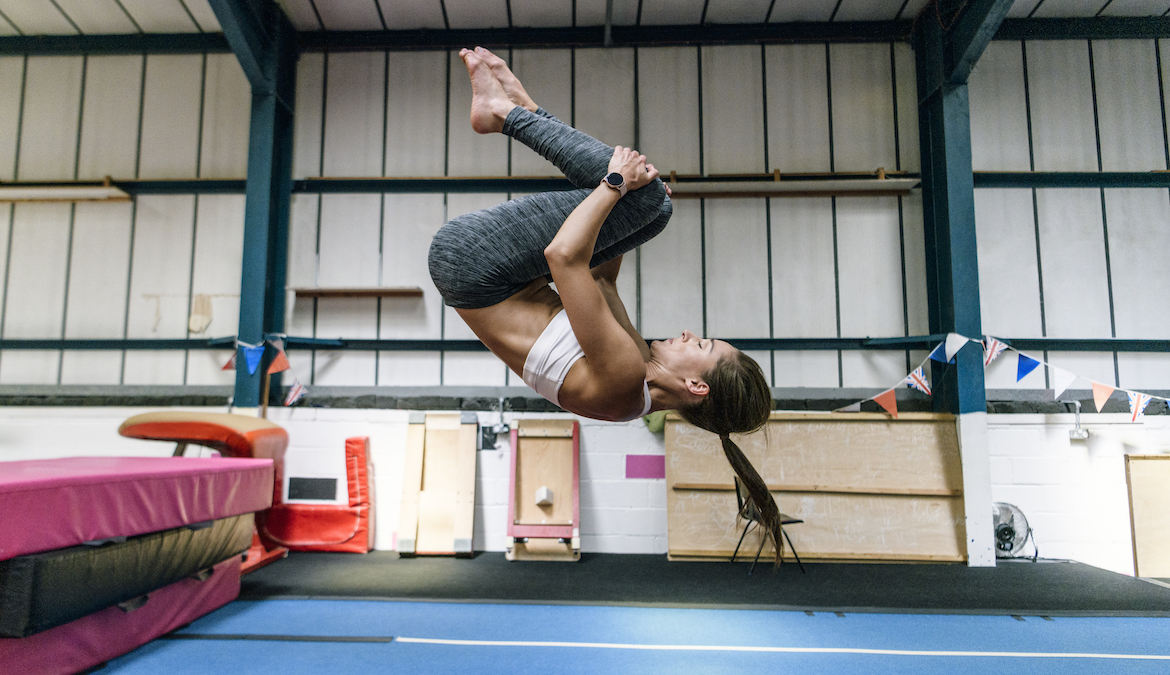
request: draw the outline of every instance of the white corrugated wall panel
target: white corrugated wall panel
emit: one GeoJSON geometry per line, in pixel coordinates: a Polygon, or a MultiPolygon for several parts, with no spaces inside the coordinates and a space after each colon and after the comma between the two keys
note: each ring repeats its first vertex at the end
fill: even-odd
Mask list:
{"type": "Polygon", "coordinates": [[[764,112],[761,50],[756,46],[714,46],[702,48],[703,117],[704,174],[760,173],[766,170],[764,159],[764,112]]]}
{"type": "Polygon", "coordinates": [[[508,12],[506,0],[445,0],[444,4],[451,29],[469,29],[502,28],[508,27],[508,12]]]}
{"type": "Polygon", "coordinates": [[[511,0],[510,5],[513,27],[560,27],[572,25],[573,11],[573,0],[511,0]]]}
{"type": "Polygon", "coordinates": [[[54,7],[50,0],[0,0],[0,10],[7,18],[9,22],[0,22],[6,24],[10,22],[19,28],[24,35],[72,35],[77,33],[65,17],[54,7]]]}
{"type": "Polygon", "coordinates": [[[17,175],[18,180],[69,180],[74,177],[83,63],[82,57],[29,57],[24,96],[23,120],[21,130],[19,168],[17,175]]]}
{"type": "Polygon", "coordinates": [[[143,178],[160,179],[195,178],[196,173],[199,133],[200,104],[203,74],[203,55],[155,55],[147,55],[147,63],[142,125],[139,176],[143,178]]]}
{"type": "Polygon", "coordinates": [[[86,71],[85,93],[79,154],[78,179],[99,180],[107,176],[118,178],[134,178],[138,148],[138,126],[143,64],[143,56],[89,56],[86,71]]]}
{"type": "Polygon", "coordinates": [[[1027,105],[1021,46],[1019,42],[993,41],[984,53],[970,77],[969,96],[971,127],[972,163],[975,171],[1026,171],[1030,169],[1027,105]]]}
{"type": "Polygon", "coordinates": [[[1028,88],[1030,102],[1035,166],[1036,171],[1096,171],[1098,167],[1093,102],[1087,41],[1031,41],[1026,43],[1028,88]]]}
{"type": "Polygon", "coordinates": [[[93,35],[98,34],[118,34],[137,33],[136,29],[127,16],[118,6],[115,0],[54,0],[61,9],[80,29],[83,34],[93,35]]]}
{"type": "Polygon", "coordinates": [[[830,46],[830,74],[832,90],[832,106],[834,169],[839,172],[858,171],[876,171],[880,166],[889,170],[896,167],[892,80],[888,44],[863,44],[857,45],[835,44],[830,46]]]}
{"type": "Polygon", "coordinates": [[[244,178],[247,172],[250,120],[251,88],[234,54],[209,54],[207,58],[199,175],[200,178],[244,178]]]}
{"type": "Polygon", "coordinates": [[[642,271],[641,280],[643,304],[641,335],[651,339],[661,339],[678,336],[684,328],[697,334],[703,331],[702,249],[700,245],[702,229],[699,200],[686,199],[675,201],[671,221],[662,233],[642,247],[642,271]]]}
{"type": "Polygon", "coordinates": [[[324,93],[324,66],[327,55],[316,53],[302,54],[298,64],[296,90],[296,108],[294,118],[293,168],[292,173],[294,179],[321,176],[322,104],[324,93]]]}
{"type": "Polygon", "coordinates": [[[444,29],[445,25],[441,3],[437,1],[430,1],[415,3],[405,3],[394,0],[378,0],[387,28],[391,30],[405,30],[431,28],[436,29],[444,29]]]}
{"type": "MultiPolygon", "coordinates": [[[[17,204],[12,223],[12,240],[4,306],[3,337],[11,339],[30,338],[59,338],[61,334],[65,296],[66,265],[69,241],[70,204],[17,204]]],[[[58,376],[59,351],[5,351],[0,360],[0,384],[56,384],[58,376]]]]}
{"type": "Polygon", "coordinates": [[[766,221],[766,199],[719,199],[706,201],[705,226],[707,324],[705,337],[734,338],[754,338],[769,337],[767,242],[766,221]]]}
{"type": "MultiPolygon", "coordinates": [[[[195,198],[191,195],[169,195],[165,196],[142,196],[137,199],[137,217],[135,223],[127,338],[186,338],[187,330],[195,198]]],[[[179,384],[183,383],[185,354],[180,351],[157,352],[131,351],[126,354],[124,384],[179,384]]]]}
{"type": "Polygon", "coordinates": [[[142,31],[149,33],[170,33],[199,32],[199,27],[178,0],[119,0],[133,18],[142,31]]]}
{"type": "Polygon", "coordinates": [[[446,80],[447,52],[390,52],[387,90],[385,175],[390,176],[434,177],[443,175],[447,124],[446,80]]]}
{"type": "Polygon", "coordinates": [[[770,8],[774,3],[770,0],[709,0],[707,4],[705,23],[710,24],[759,24],[764,22],[767,17],[770,8]]]}
{"type": "Polygon", "coordinates": [[[767,105],[767,117],[769,164],[766,170],[778,169],[783,172],[825,172],[830,171],[828,95],[826,76],[825,46],[821,45],[773,45],[766,47],[767,105]]]}
{"type": "Polygon", "coordinates": [[[702,16],[707,0],[643,0],[641,4],[641,25],[675,25],[698,24],[702,16]]]}
{"type": "MultiPolygon", "coordinates": [[[[210,322],[201,333],[187,333],[193,338],[233,336],[238,333],[240,290],[242,272],[245,199],[243,195],[209,195],[200,195],[197,203],[194,262],[191,287],[193,315],[200,309],[196,304],[202,295],[210,305],[210,322]]],[[[221,350],[193,350],[188,353],[187,384],[234,384],[234,373],[220,370],[228,358],[228,352],[221,350]]]]}
{"type": "Polygon", "coordinates": [[[626,48],[606,49],[576,49],[575,127],[611,146],[621,145],[632,148],[634,142],[634,118],[635,98],[633,70],[634,66],[633,50],[626,48]]]}
{"type": "MultiPolygon", "coordinates": [[[[322,298],[317,301],[317,317],[316,336],[322,338],[335,338],[344,337],[360,339],[373,339],[376,334],[376,298],[322,298]]],[[[375,382],[375,351],[362,351],[337,350],[316,352],[314,381],[317,385],[336,386],[373,386],[375,382]]]]}
{"type": "Polygon", "coordinates": [[[328,63],[325,115],[324,176],[380,176],[382,172],[385,104],[384,93],[385,58],[382,53],[361,52],[331,54],[328,63]]]}
{"type": "Polygon", "coordinates": [[[670,47],[638,50],[639,142],[639,150],[664,174],[674,171],[681,174],[696,174],[700,173],[698,77],[697,49],[690,47],[670,47]]]}
{"type": "Polygon", "coordinates": [[[907,43],[894,43],[897,119],[899,134],[900,170],[915,172],[920,171],[920,149],[918,125],[918,103],[915,54],[907,43]]]}
{"type": "Polygon", "coordinates": [[[1113,40],[1092,42],[1102,166],[1103,171],[1147,171],[1167,168],[1162,126],[1162,114],[1158,82],[1158,65],[1153,42],[1144,40],[1113,40]]]}
{"type": "Polygon", "coordinates": [[[314,4],[326,31],[336,31],[381,30],[383,26],[379,14],[379,8],[374,0],[331,0],[314,4]]]}
{"type": "MultiPolygon", "coordinates": [[[[128,203],[79,203],[75,213],[67,308],[64,336],[68,338],[96,338],[119,339],[124,336],[126,309],[131,224],[133,205],[128,203]]],[[[121,376],[122,352],[115,351],[80,352],[67,350],[62,359],[61,384],[119,384],[121,376]]]]}
{"type": "Polygon", "coordinates": [[[14,179],[15,155],[18,144],[17,135],[21,117],[21,92],[25,62],[24,57],[0,57],[0,91],[6,92],[6,96],[0,96],[0,180],[10,181],[14,179]]]}

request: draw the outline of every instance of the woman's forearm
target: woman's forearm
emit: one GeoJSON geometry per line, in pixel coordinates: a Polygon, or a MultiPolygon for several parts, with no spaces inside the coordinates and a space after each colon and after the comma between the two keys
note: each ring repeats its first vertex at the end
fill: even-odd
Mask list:
{"type": "Polygon", "coordinates": [[[600,228],[621,196],[617,191],[600,185],[575,208],[566,220],[553,240],[545,249],[545,255],[551,266],[558,264],[589,264],[600,228]]]}

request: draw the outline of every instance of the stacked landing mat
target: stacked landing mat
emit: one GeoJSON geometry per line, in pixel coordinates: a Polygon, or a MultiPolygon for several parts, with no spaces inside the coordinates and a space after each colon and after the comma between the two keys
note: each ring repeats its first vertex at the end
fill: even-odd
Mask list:
{"type": "Polygon", "coordinates": [[[239,592],[240,553],[249,547],[253,530],[253,512],[269,507],[273,492],[273,464],[267,459],[94,457],[0,463],[0,638],[0,662],[7,673],[74,673],[126,652],[233,600],[239,592]]]}

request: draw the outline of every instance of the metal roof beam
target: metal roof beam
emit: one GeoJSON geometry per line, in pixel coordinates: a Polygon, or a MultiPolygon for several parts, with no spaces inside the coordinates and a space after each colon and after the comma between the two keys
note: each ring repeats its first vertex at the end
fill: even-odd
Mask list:
{"type": "Polygon", "coordinates": [[[975,0],[964,7],[960,15],[948,32],[947,43],[947,79],[952,83],[957,84],[966,82],[975,64],[997,32],[1015,0],[975,0]]]}

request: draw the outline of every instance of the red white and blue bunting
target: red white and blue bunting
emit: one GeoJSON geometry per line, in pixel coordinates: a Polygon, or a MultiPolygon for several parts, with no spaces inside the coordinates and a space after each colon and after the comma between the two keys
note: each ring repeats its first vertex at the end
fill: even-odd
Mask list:
{"type": "MultiPolygon", "coordinates": [[[[277,351],[266,372],[269,375],[287,371],[292,378],[292,383],[288,394],[284,402],[284,406],[290,406],[305,396],[308,392],[307,388],[300,382],[293,371],[284,349],[282,337],[275,337],[265,341],[277,351]]],[[[265,342],[255,346],[236,339],[237,347],[229,360],[221,369],[225,371],[237,369],[237,353],[243,351],[249,374],[254,374],[258,368],[262,359],[265,348],[265,342]]]]}

